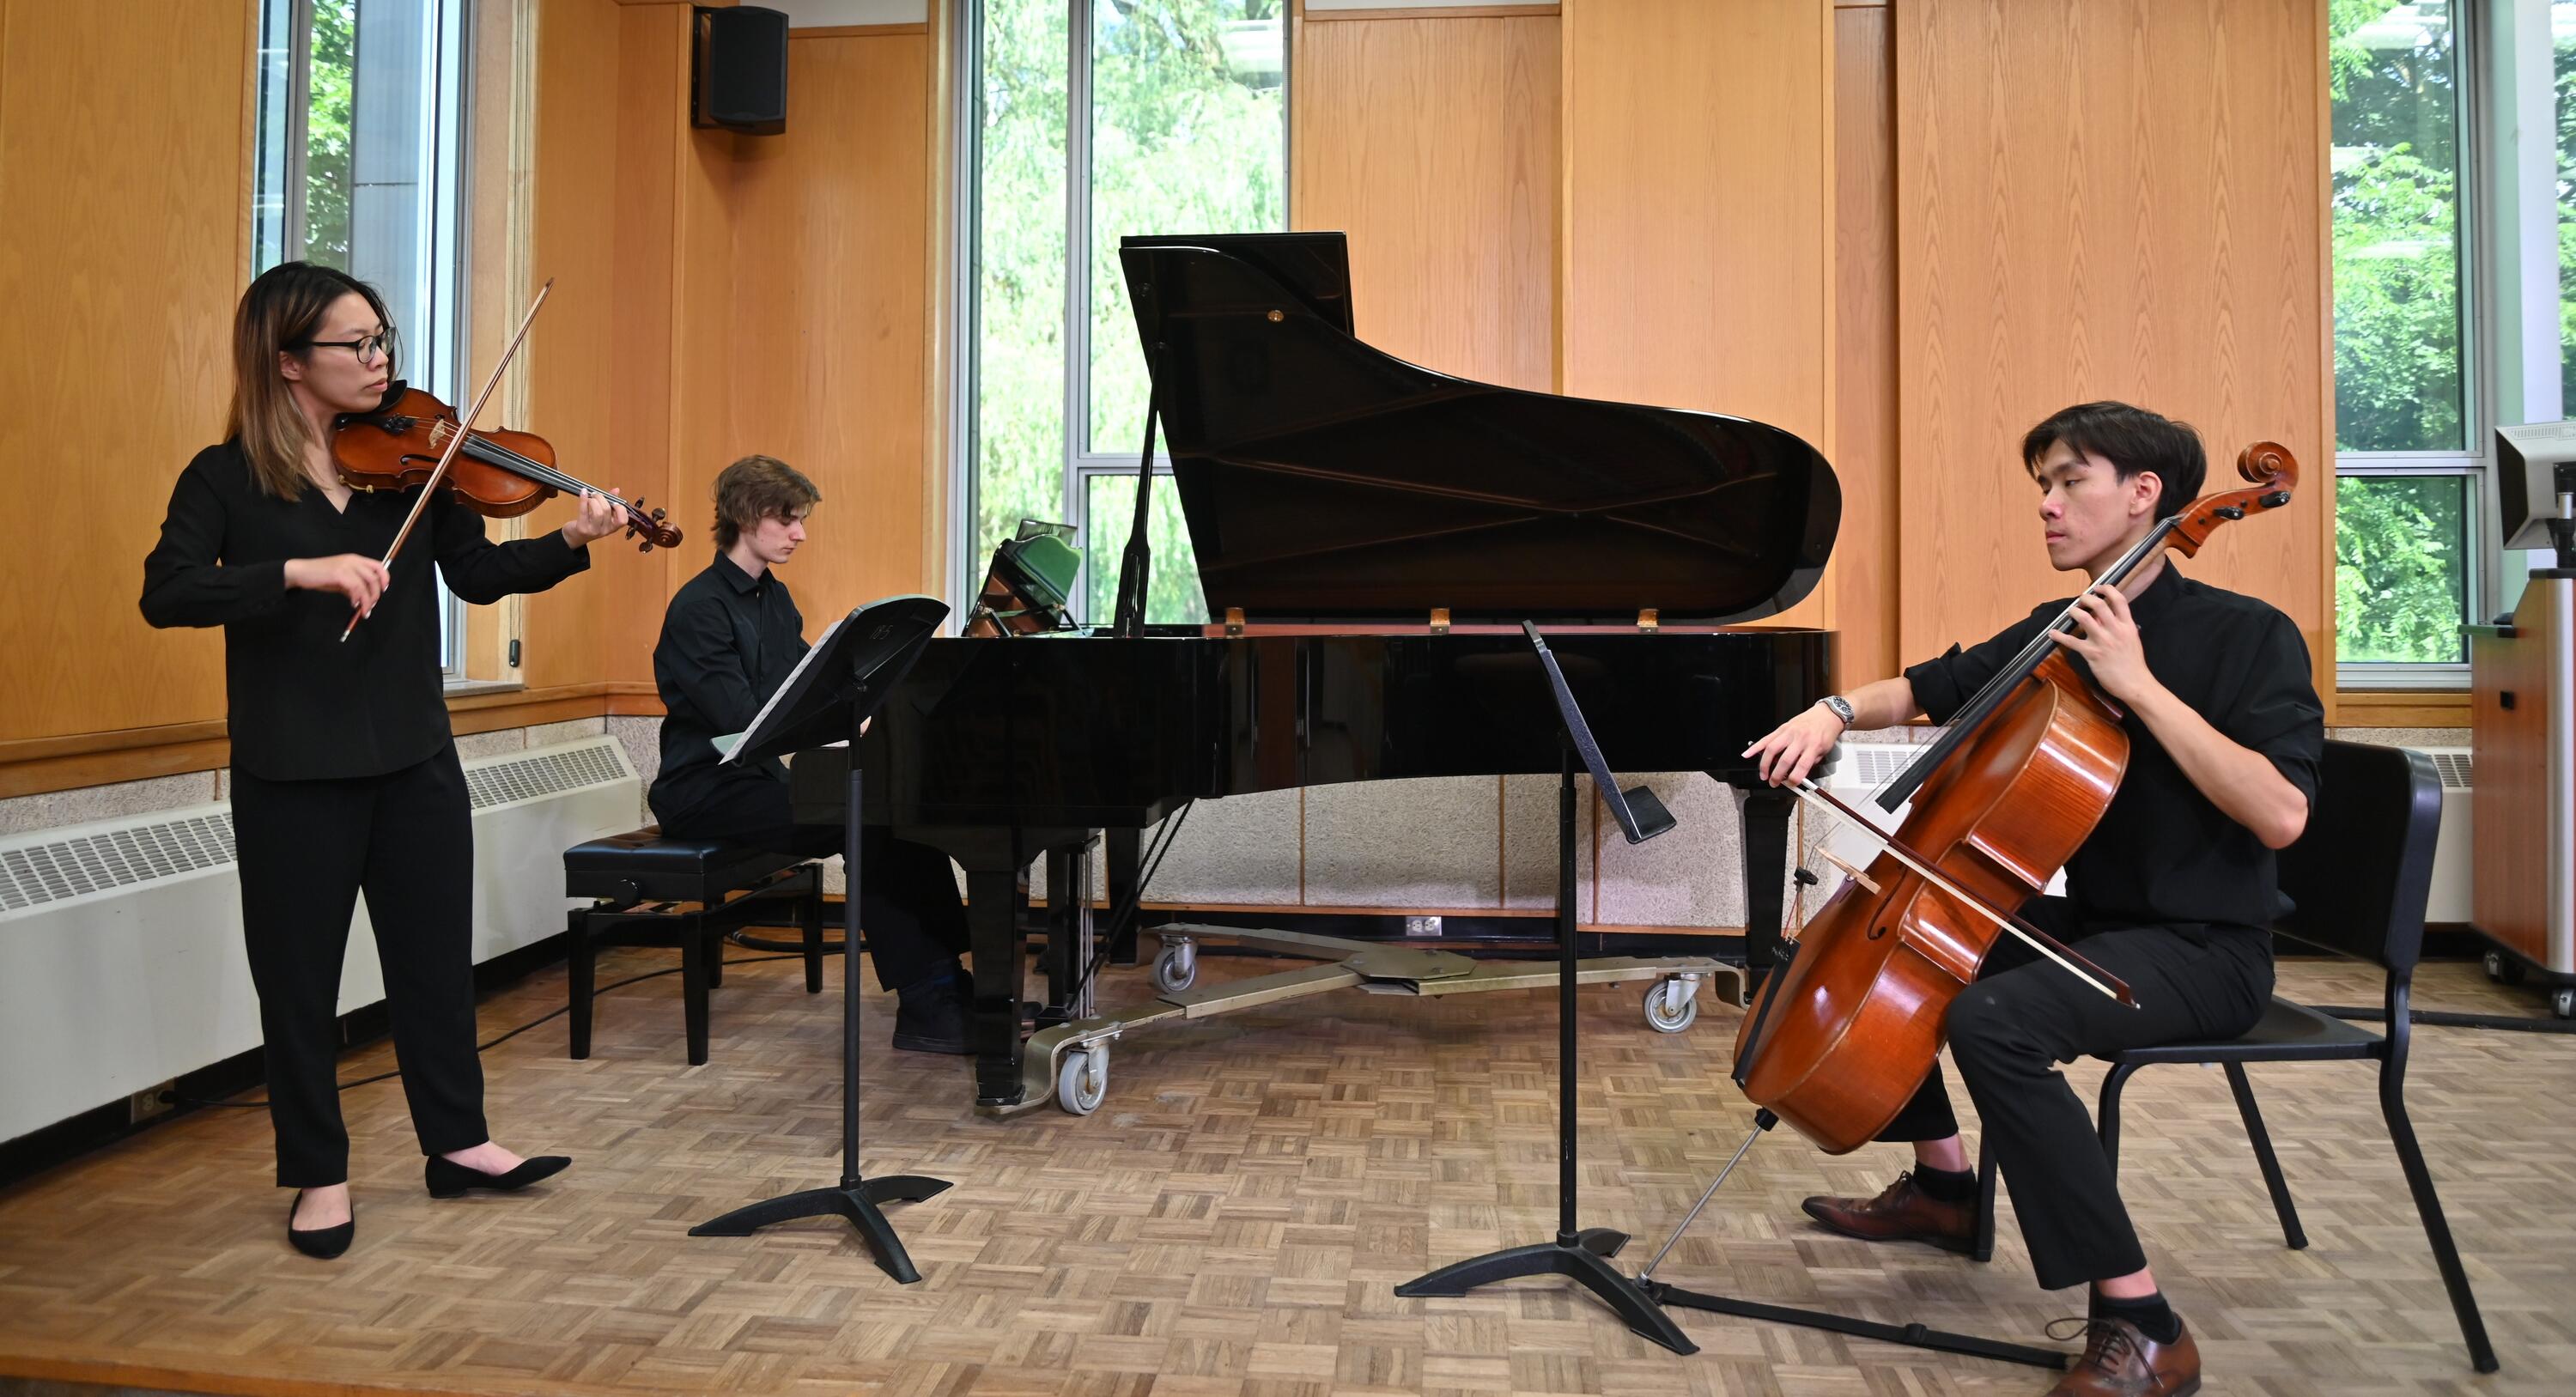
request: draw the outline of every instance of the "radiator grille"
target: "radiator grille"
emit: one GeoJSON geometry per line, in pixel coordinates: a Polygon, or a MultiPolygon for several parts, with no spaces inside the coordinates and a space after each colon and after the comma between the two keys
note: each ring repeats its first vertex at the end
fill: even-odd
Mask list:
{"type": "Polygon", "coordinates": [[[30,846],[0,850],[0,912],[15,911],[45,903],[227,864],[234,860],[233,824],[228,810],[117,829],[30,846]]]}
{"type": "Polygon", "coordinates": [[[1841,743],[1835,769],[1825,780],[1827,787],[1838,790],[1874,790],[1895,778],[1922,751],[1920,747],[1881,743],[1841,743]]]}
{"type": "Polygon", "coordinates": [[[628,773],[613,744],[602,742],[489,762],[466,769],[472,808],[479,810],[623,779],[628,773]]]}
{"type": "MultiPolygon", "coordinates": [[[[109,891],[232,864],[236,854],[229,805],[198,806],[181,815],[162,811],[135,817],[131,824],[66,835],[37,833],[16,844],[0,841],[0,916],[97,892],[109,891]]],[[[613,740],[604,738],[523,755],[483,759],[465,766],[471,808],[477,811],[626,779],[631,774],[613,740]]]]}
{"type": "Polygon", "coordinates": [[[2427,754],[2434,765],[2446,790],[2472,790],[2472,755],[2465,751],[2436,751],[2427,754]]]}

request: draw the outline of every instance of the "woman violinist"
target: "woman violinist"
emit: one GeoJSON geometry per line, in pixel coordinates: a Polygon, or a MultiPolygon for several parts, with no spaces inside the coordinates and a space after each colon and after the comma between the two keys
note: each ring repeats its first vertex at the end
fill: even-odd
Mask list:
{"type": "MultiPolygon", "coordinates": [[[[2267,926],[2284,910],[2273,855],[2301,834],[2316,787],[2324,730],[2305,643],[2291,620],[2264,602],[2184,578],[2161,552],[2117,586],[2092,586],[2077,603],[2080,632],[2056,635],[2078,668],[2123,711],[2130,761],[2101,821],[2066,866],[2068,897],[2033,900],[2024,915],[2130,986],[2136,1007],[2121,1004],[2012,939],[2001,940],[1947,1014],[1947,1041],[2012,1196],[2041,1286],[2091,1285],[2087,1352],[2050,1394],[2185,1394],[2199,1387],[2197,1347],[2157,1288],[2084,1105],[2056,1069],[2061,1061],[2193,1036],[2227,1038],[2249,1029],[2266,1010],[2274,978],[2267,926]]],[[[2022,446],[2051,565],[2096,579],[2199,493],[2207,469],[2201,443],[2190,427],[2121,403],[2070,407],[2032,428],[2022,446]]],[[[1747,749],[1773,784],[1796,783],[1848,728],[1888,728],[1922,714],[1943,723],[2067,608],[2063,601],[2043,606],[1990,641],[1946,654],[1807,710],[1747,749]]],[[[1913,1143],[1917,1165],[1873,1199],[1810,1197],[1804,1211],[1830,1230],[1871,1241],[1914,1240],[1966,1251],[1977,1227],[1975,1181],[1938,1065],[1879,1139],[1913,1143]]]]}
{"type": "Polygon", "coordinates": [[[381,564],[418,491],[355,493],[336,471],[330,445],[337,415],[375,410],[392,380],[394,329],[375,290],[337,270],[293,261],[264,272],[247,289],[234,316],[232,397],[225,440],[198,453],[177,480],[158,543],[146,560],[141,609],[152,626],[224,627],[234,826],[248,957],[260,1004],[279,1186],[296,1188],[288,1239],[308,1256],[337,1257],[353,1237],[347,1146],[335,1084],[337,989],[356,896],[363,890],[377,944],[404,1088],[433,1196],[520,1188],[566,1168],[565,1157],[525,1159],[493,1142],[483,1116],[471,964],[472,852],[468,797],[444,706],[434,565],[454,592],[473,604],[545,589],[588,566],[587,544],[626,526],[615,505],[589,494],[571,523],[534,539],[493,544],[479,516],[449,497],[433,502],[389,569],[381,564]],[[367,618],[343,642],[353,608],[367,618]]]}

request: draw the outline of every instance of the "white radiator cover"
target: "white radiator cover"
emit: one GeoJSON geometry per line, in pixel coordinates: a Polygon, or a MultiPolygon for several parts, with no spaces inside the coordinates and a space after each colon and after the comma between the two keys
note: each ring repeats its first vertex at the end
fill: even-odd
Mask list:
{"type": "MultiPolygon", "coordinates": [[[[214,803],[0,839],[0,1140],[9,1140],[256,1047],[262,1037],[244,950],[228,803],[214,803]]],[[[573,843],[635,827],[640,811],[640,782],[617,741],[602,736],[466,762],[475,846],[474,960],[479,963],[554,935],[564,928],[561,852],[573,843]]],[[[339,1002],[342,1013],[382,1001],[381,973],[362,897],[353,921],[339,1002]]]]}

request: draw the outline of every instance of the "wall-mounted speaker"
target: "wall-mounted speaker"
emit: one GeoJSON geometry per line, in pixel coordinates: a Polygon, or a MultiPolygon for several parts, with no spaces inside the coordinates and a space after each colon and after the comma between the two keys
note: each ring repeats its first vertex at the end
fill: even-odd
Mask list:
{"type": "Polygon", "coordinates": [[[781,11],[751,6],[695,8],[691,124],[754,134],[783,133],[786,107],[788,16],[781,11]]]}

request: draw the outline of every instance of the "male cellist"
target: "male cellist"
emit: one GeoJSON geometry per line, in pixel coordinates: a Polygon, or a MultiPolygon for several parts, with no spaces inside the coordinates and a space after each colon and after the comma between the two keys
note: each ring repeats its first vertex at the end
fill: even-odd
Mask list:
{"type": "MultiPolygon", "coordinates": [[[[2263,1014],[2274,982],[2267,925],[2285,910],[2273,854],[2300,836],[2315,792],[2324,731],[2305,642],[2291,620],[2265,602],[2184,578],[2161,552],[2117,586],[2090,586],[2076,604],[2081,630],[2056,634],[2076,667],[2123,709],[2131,760],[2101,822],[2066,866],[2068,896],[2031,902],[2025,916],[2131,986],[2139,1007],[2123,1006],[2006,938],[1948,1012],[1948,1046],[2011,1192],[2040,1285],[2050,1289],[2090,1283],[2087,1350],[2049,1397],[2180,1397],[2199,1389],[2197,1345],[2157,1288],[2084,1104],[2056,1069],[2060,1061],[2190,1037],[2233,1037],[2263,1014]]],[[[2021,444],[2051,565],[2098,579],[2164,517],[2180,512],[2202,489],[2204,449],[2191,427],[2123,403],[2071,406],[2033,427],[2021,444]]],[[[1977,1223],[1975,1178],[1938,1066],[1879,1139],[1912,1143],[1917,1163],[1874,1198],[1809,1197],[1803,1209],[1826,1228],[1856,1238],[1969,1249],[1977,1223]]],[[[1748,748],[1772,784],[1796,783],[1846,730],[1892,727],[1922,714],[1943,723],[2067,606],[2045,604],[1991,639],[1819,702],[1748,748]]]]}

